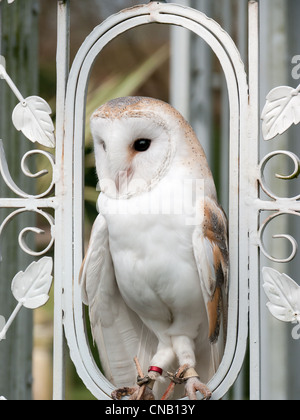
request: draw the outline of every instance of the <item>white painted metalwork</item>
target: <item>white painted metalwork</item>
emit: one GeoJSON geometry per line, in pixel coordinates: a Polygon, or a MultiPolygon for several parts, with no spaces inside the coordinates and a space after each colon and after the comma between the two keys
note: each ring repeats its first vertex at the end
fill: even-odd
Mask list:
{"type": "Polygon", "coordinates": [[[33,142],[37,142],[47,147],[53,148],[55,146],[54,127],[50,115],[52,111],[46,101],[41,98],[36,96],[32,96],[25,99],[20,92],[6,71],[5,64],[5,58],[0,55],[0,78],[5,80],[20,102],[15,108],[13,112],[12,119],[16,129],[23,132],[26,137],[33,142]]]}
{"type": "Polygon", "coordinates": [[[300,286],[288,276],[284,274],[281,274],[277,271],[273,269],[264,267],[263,271],[264,283],[264,289],[270,301],[267,305],[272,315],[279,320],[285,322],[296,322],[300,323],[300,286]]]}
{"type": "Polygon", "coordinates": [[[260,292],[259,281],[259,252],[257,246],[254,245],[254,240],[253,236],[257,233],[258,221],[258,213],[251,208],[251,204],[258,199],[259,195],[257,181],[253,169],[257,167],[258,161],[258,152],[259,124],[258,119],[259,112],[258,89],[259,82],[258,69],[259,57],[258,59],[259,45],[258,12],[258,2],[254,1],[249,1],[249,19],[248,50],[249,72],[249,104],[248,137],[246,142],[241,149],[240,163],[243,170],[243,176],[245,184],[241,185],[242,191],[242,205],[246,207],[247,217],[247,226],[244,225],[244,221],[240,220],[246,233],[247,230],[248,242],[248,251],[249,301],[249,331],[250,353],[250,398],[254,400],[259,400],[261,395],[260,370],[260,341],[259,296],[260,292]]]}
{"type": "MultiPolygon", "coordinates": [[[[33,174],[28,168],[26,161],[28,157],[34,154],[42,154],[48,158],[53,170],[52,180],[46,191],[35,196],[28,194],[20,189],[15,183],[11,177],[5,156],[4,145],[2,140],[0,140],[0,173],[4,181],[7,185],[15,194],[22,198],[0,198],[0,207],[5,208],[16,208],[2,222],[0,226],[0,240],[2,240],[2,234],[9,222],[19,215],[25,212],[34,212],[44,217],[49,224],[51,229],[51,239],[48,245],[42,251],[36,252],[29,247],[26,242],[26,237],[29,232],[40,234],[44,231],[35,227],[25,227],[19,234],[18,240],[21,248],[25,253],[34,256],[42,256],[53,246],[55,234],[54,221],[53,217],[48,213],[41,209],[55,207],[55,198],[45,198],[51,191],[55,183],[55,165],[51,154],[41,150],[32,150],[24,154],[21,163],[21,168],[24,175],[33,178],[43,176],[49,171],[43,170],[33,174]]],[[[16,275],[12,282],[12,293],[19,303],[0,333],[0,342],[4,339],[7,332],[22,306],[29,308],[34,309],[45,304],[48,299],[48,294],[52,281],[52,258],[44,257],[37,262],[33,262],[24,273],[21,272],[16,275]]],[[[5,61],[2,57],[0,67],[0,73],[14,92],[22,102],[22,109],[20,112],[19,105],[15,108],[14,118],[14,122],[30,140],[44,143],[47,135],[51,132],[51,138],[53,138],[53,123],[49,116],[49,107],[42,98],[34,97],[31,103],[30,98],[24,99],[6,72],[3,65],[5,61]],[[47,109],[47,118],[45,118],[44,109],[47,109]],[[42,112],[38,106],[42,104],[42,112]],[[48,129],[45,129],[45,121],[48,129]]],[[[2,259],[0,249],[0,258],[2,259]]]]}
{"type": "MultiPolygon", "coordinates": [[[[230,159],[230,229],[231,279],[230,291],[229,336],[222,364],[217,374],[209,385],[214,391],[214,398],[218,399],[222,397],[234,382],[242,365],[247,342],[248,304],[248,252],[238,247],[241,234],[239,224],[240,217],[247,219],[246,208],[241,206],[238,192],[240,175],[239,156],[242,141],[247,139],[248,103],[248,89],[244,67],[235,45],[230,37],[218,24],[199,12],[179,5],[153,2],[147,5],[138,6],[124,11],[110,18],[95,29],[82,45],[72,65],[68,83],[66,102],[65,148],[70,152],[65,157],[63,178],[65,185],[66,202],[63,235],[67,244],[74,243],[74,249],[66,245],[65,258],[66,269],[64,277],[65,281],[64,290],[65,301],[64,312],[64,324],[72,359],[79,375],[90,390],[97,398],[109,398],[113,388],[102,375],[92,358],[86,336],[82,309],[81,294],[77,280],[82,259],[82,222],[83,218],[82,209],[82,154],[84,139],[85,100],[89,74],[95,60],[106,45],[117,36],[135,27],[155,22],[185,27],[203,38],[211,47],[219,59],[224,71],[228,86],[230,107],[231,154],[230,159]],[[73,172],[69,169],[73,164],[73,172]],[[69,217],[73,213],[73,219],[69,217]]],[[[247,229],[244,233],[244,244],[248,241],[247,229]]]]}
{"type": "MultiPolygon", "coordinates": [[[[55,224],[54,219],[46,209],[56,208],[56,198],[49,196],[52,191],[57,180],[57,174],[54,156],[49,152],[40,149],[27,151],[22,158],[20,164],[21,170],[24,176],[32,178],[42,177],[47,174],[48,170],[41,170],[35,173],[30,172],[27,159],[34,155],[43,155],[49,162],[52,172],[51,181],[45,191],[35,195],[29,194],[21,189],[12,178],[6,159],[5,150],[8,146],[9,139],[0,140],[0,175],[4,182],[17,198],[0,197],[0,208],[12,209],[11,211],[0,224],[0,246],[4,246],[4,231],[10,222],[18,216],[28,212],[34,213],[44,217],[50,228],[50,242],[43,250],[37,252],[29,247],[26,240],[28,233],[40,234],[45,232],[37,227],[24,227],[17,238],[20,248],[26,253],[35,257],[43,256],[52,248],[55,237],[55,224]]],[[[5,58],[0,55],[0,83],[6,82],[19,101],[12,114],[12,122],[17,130],[22,131],[27,139],[53,149],[55,145],[54,126],[50,115],[51,111],[49,105],[41,98],[34,95],[25,99],[9,75],[9,71],[6,67],[5,58]]],[[[18,303],[5,325],[1,325],[0,341],[4,340],[11,325],[22,307],[34,309],[44,305],[49,298],[48,294],[52,283],[52,272],[53,262],[51,258],[45,257],[33,262],[24,272],[18,272],[12,281],[11,291],[18,303]]],[[[0,247],[0,260],[2,258],[0,247]]]]}
{"type": "MultiPolygon", "coordinates": [[[[26,152],[21,163],[21,169],[25,176],[36,178],[45,175],[47,171],[43,170],[34,174],[28,169],[27,158],[34,154],[43,154],[50,162],[52,177],[49,187],[39,195],[30,195],[20,189],[11,178],[5,156],[5,140],[0,142],[0,174],[7,186],[16,194],[17,198],[0,198],[0,207],[14,209],[0,225],[0,240],[4,229],[13,218],[25,212],[34,212],[44,217],[50,226],[51,238],[46,248],[38,253],[31,250],[25,241],[28,232],[41,233],[41,229],[26,227],[19,235],[19,245],[29,255],[42,256],[55,244],[54,273],[55,283],[53,399],[64,399],[64,334],[67,339],[71,357],[81,379],[97,399],[109,399],[114,386],[101,373],[92,356],[87,337],[84,314],[78,278],[83,256],[83,165],[86,94],[92,66],[105,46],[118,36],[136,27],[156,23],[183,27],[203,39],[219,59],[225,76],[229,101],[229,183],[228,204],[230,251],[229,327],[225,352],[220,368],[209,383],[214,399],[221,399],[235,382],[242,367],[249,337],[250,345],[250,387],[251,399],[261,399],[260,314],[260,280],[259,255],[260,251],[271,261],[286,263],[292,260],[297,252],[297,241],[289,235],[281,234],[274,237],[286,239],[292,246],[292,252],[287,258],[281,259],[269,254],[263,238],[267,225],[274,219],[284,214],[300,215],[299,195],[287,198],[277,196],[267,184],[264,175],[265,166],[274,156],[283,155],[291,159],[295,167],[290,175],[276,175],[282,179],[292,179],[300,174],[300,159],[292,152],[281,150],[270,152],[259,162],[259,52],[258,1],[248,1],[249,28],[248,39],[249,82],[247,82],[245,67],[235,43],[219,24],[199,11],[183,5],[154,1],[122,11],[96,27],[83,43],[74,60],[69,74],[69,40],[70,0],[58,0],[57,101],[56,142],[48,104],[43,99],[36,97],[23,98],[5,68],[5,59],[0,57],[0,77],[7,82],[20,101],[14,111],[13,123],[28,139],[52,148],[56,145],[55,158],[48,152],[37,150],[26,152]],[[271,215],[260,226],[259,215],[263,210],[272,211],[271,215]],[[46,209],[55,209],[55,218],[51,216],[46,209]],[[267,195],[268,199],[261,199],[261,190],[267,195]]],[[[52,260],[45,257],[29,266],[25,272],[16,274],[11,290],[19,303],[0,334],[3,338],[21,306],[34,308],[46,302],[51,281],[52,260]]],[[[279,87],[269,94],[262,116],[264,137],[270,139],[284,132],[292,125],[300,122],[300,88],[279,87]]],[[[270,311],[286,321],[299,321],[299,291],[292,279],[266,268],[264,272],[270,311]],[[275,305],[279,295],[282,305],[275,305]]]]}
{"type": "Polygon", "coordinates": [[[16,317],[22,307],[25,307],[31,309],[36,309],[45,304],[49,298],[49,292],[52,282],[52,269],[53,263],[52,258],[44,257],[37,262],[33,262],[26,270],[25,272],[19,272],[14,278],[12,282],[12,292],[18,303],[15,309],[0,333],[0,342],[4,339],[7,332],[13,321],[16,317]]]}
{"type": "MultiPolygon", "coordinates": [[[[55,188],[55,195],[59,202],[55,214],[55,221],[62,235],[66,216],[64,204],[66,189],[63,172],[65,152],[64,136],[65,116],[65,104],[66,88],[69,70],[70,16],[70,1],[58,0],[57,5],[57,72],[56,119],[56,164],[59,169],[59,178],[55,188]]],[[[54,335],[53,358],[53,400],[59,400],[64,399],[65,393],[65,375],[64,352],[65,344],[64,340],[63,321],[64,308],[63,303],[63,292],[64,288],[63,279],[65,275],[65,252],[72,249],[72,242],[66,242],[64,236],[60,236],[61,241],[56,241],[54,257],[55,261],[54,276],[55,280],[54,297],[54,335]]],[[[73,213],[69,213],[69,218],[72,214],[73,213]]]]}

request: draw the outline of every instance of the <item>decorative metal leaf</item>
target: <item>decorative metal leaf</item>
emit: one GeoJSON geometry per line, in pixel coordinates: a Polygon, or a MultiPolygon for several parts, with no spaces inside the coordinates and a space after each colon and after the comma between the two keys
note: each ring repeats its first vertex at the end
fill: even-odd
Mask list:
{"type": "Polygon", "coordinates": [[[21,303],[25,307],[31,309],[35,309],[45,304],[49,298],[49,292],[52,281],[52,275],[51,275],[53,264],[52,258],[48,257],[44,257],[37,262],[34,262],[28,266],[25,272],[19,272],[14,278],[12,282],[12,292],[17,301],[21,303]]]}
{"type": "Polygon", "coordinates": [[[289,322],[297,321],[300,322],[300,286],[286,274],[282,274],[271,268],[263,267],[263,274],[264,282],[263,286],[264,290],[270,301],[267,306],[273,316],[280,321],[289,322]]]}
{"type": "Polygon", "coordinates": [[[267,96],[267,101],[262,113],[262,117],[263,122],[262,127],[263,135],[265,140],[270,140],[279,134],[283,134],[292,124],[298,124],[300,121],[300,86],[296,89],[285,86],[274,88],[267,96]]]}
{"type": "Polygon", "coordinates": [[[51,108],[45,100],[37,96],[32,96],[27,98],[16,106],[13,112],[12,119],[17,130],[22,131],[27,138],[33,142],[37,142],[47,147],[55,147],[54,125],[50,116],[52,112],[51,108]]]}

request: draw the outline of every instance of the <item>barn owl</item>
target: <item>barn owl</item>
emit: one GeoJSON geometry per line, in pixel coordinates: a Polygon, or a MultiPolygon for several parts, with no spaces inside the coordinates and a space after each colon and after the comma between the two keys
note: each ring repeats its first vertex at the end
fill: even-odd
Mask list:
{"type": "Polygon", "coordinates": [[[126,394],[132,399],[161,399],[166,386],[165,373],[180,371],[179,379],[169,373],[170,379],[177,383],[173,399],[186,396],[190,399],[200,399],[199,391],[206,400],[212,396],[207,384],[217,370],[223,355],[227,324],[228,257],[227,224],[226,216],[217,201],[215,185],[203,150],[192,128],[176,110],[166,103],[152,98],[128,97],[112,100],[95,111],[91,118],[91,128],[94,141],[96,168],[101,190],[97,204],[99,213],[92,228],[89,246],[81,268],[80,280],[83,302],[89,306],[89,316],[94,339],[98,348],[105,377],[117,388],[111,396],[118,400],[126,394]],[[136,355],[145,374],[142,382],[145,391],[140,395],[141,383],[136,383],[137,374],[133,360],[136,355]]]}

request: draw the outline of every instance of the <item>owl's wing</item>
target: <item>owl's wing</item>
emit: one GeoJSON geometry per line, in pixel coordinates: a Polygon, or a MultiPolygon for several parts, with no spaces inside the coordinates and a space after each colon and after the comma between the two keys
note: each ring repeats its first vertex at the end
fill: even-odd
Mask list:
{"type": "Polygon", "coordinates": [[[218,354],[214,354],[216,367],[219,365],[226,338],[228,303],[227,304],[228,286],[229,261],[228,242],[227,219],[224,212],[217,202],[207,197],[204,203],[204,217],[202,226],[197,227],[194,232],[193,239],[194,255],[196,260],[200,281],[205,302],[209,325],[209,340],[218,354]]]}
{"type": "Polygon", "coordinates": [[[117,387],[130,386],[135,383],[137,374],[132,360],[137,355],[142,367],[147,366],[155,351],[157,341],[135,313],[127,306],[121,296],[116,282],[114,268],[109,246],[109,238],[106,220],[102,215],[98,215],[92,229],[89,246],[81,268],[80,279],[82,290],[82,301],[89,306],[89,315],[93,337],[98,349],[103,370],[107,379],[117,387]]]}

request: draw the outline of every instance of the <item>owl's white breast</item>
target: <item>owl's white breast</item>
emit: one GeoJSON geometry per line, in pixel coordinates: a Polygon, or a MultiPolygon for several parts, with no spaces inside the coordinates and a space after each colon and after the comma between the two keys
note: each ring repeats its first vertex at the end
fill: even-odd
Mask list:
{"type": "Polygon", "coordinates": [[[118,285],[124,300],[150,327],[155,320],[159,320],[162,327],[174,330],[174,334],[183,334],[188,328],[192,335],[196,336],[201,319],[200,308],[203,316],[205,316],[203,301],[199,277],[193,253],[192,236],[195,226],[190,222],[194,220],[196,210],[191,202],[195,199],[194,183],[186,181],[177,170],[168,174],[153,190],[126,200],[115,200],[100,194],[98,205],[99,211],[106,217],[109,233],[109,241],[118,285]],[[187,206],[183,206],[184,201],[190,201],[187,206]]]}

